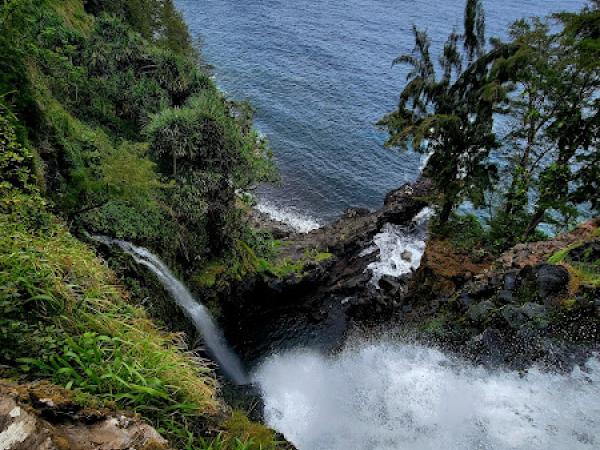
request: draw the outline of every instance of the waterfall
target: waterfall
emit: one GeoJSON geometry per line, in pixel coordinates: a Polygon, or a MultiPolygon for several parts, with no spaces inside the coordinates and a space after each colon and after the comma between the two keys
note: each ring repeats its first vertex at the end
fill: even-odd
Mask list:
{"type": "Polygon", "coordinates": [[[217,326],[207,308],[194,298],[186,286],[175,277],[169,269],[160,259],[145,248],[138,247],[128,242],[114,239],[103,236],[94,236],[93,239],[107,245],[116,245],[132,257],[139,264],[143,265],[152,271],[183,311],[187,318],[190,319],[201,336],[208,351],[226,376],[237,385],[247,384],[248,380],[244,369],[238,357],[229,347],[221,331],[217,326]]]}
{"type": "Polygon", "coordinates": [[[596,450],[600,448],[600,360],[593,358],[583,367],[577,367],[570,373],[552,373],[534,367],[525,372],[486,369],[424,346],[384,339],[380,341],[350,346],[330,357],[314,350],[298,350],[271,356],[254,372],[253,379],[260,386],[265,404],[265,418],[268,425],[281,432],[300,450],[596,450]]]}

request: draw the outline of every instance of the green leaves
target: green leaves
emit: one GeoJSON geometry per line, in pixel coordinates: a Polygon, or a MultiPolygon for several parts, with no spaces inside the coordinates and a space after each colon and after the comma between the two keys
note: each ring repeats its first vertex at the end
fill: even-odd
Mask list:
{"type": "Polygon", "coordinates": [[[464,47],[468,56],[469,60],[482,56],[485,46],[485,18],[482,0],[467,0],[465,9],[464,22],[464,47]]]}
{"type": "Polygon", "coordinates": [[[387,128],[390,135],[386,145],[405,149],[411,147],[416,151],[432,155],[425,170],[425,176],[432,176],[442,204],[442,221],[447,220],[452,209],[466,197],[478,202],[482,197],[482,192],[489,187],[494,178],[494,173],[486,162],[489,152],[498,146],[492,127],[494,110],[504,98],[505,90],[491,77],[495,60],[504,56],[504,49],[496,49],[483,57],[484,42],[484,17],[481,2],[468,0],[465,15],[465,35],[451,32],[439,60],[439,69],[433,64],[428,35],[414,27],[415,46],[411,54],[399,56],[393,64],[409,64],[412,68],[408,76],[408,82],[401,93],[398,109],[381,120],[379,124],[387,128]],[[465,52],[461,53],[458,45],[462,40],[465,52]],[[474,62],[473,56],[483,56],[474,62]]]}
{"type": "Polygon", "coordinates": [[[484,17],[481,0],[467,0],[464,35],[451,32],[443,50],[438,67],[432,65],[428,35],[414,28],[415,46],[412,53],[398,57],[393,63],[411,65],[407,83],[401,93],[398,108],[378,122],[391,134],[385,146],[413,150],[431,155],[424,173],[433,179],[441,207],[440,222],[445,222],[456,205],[468,199],[476,207],[488,206],[499,217],[497,230],[506,229],[508,243],[530,238],[543,220],[567,222],[578,215],[577,209],[582,203],[597,209],[600,178],[598,143],[600,139],[600,67],[595,52],[600,46],[600,9],[589,7],[576,14],[555,15],[564,25],[564,30],[552,31],[547,21],[538,18],[517,21],[511,28],[511,42],[493,41],[490,51],[485,51],[484,17]],[[499,115],[508,115],[511,132],[499,137],[492,126],[499,115]],[[510,230],[503,225],[512,220],[519,225],[510,230]],[[509,179],[509,183],[497,185],[502,178],[509,179]],[[509,164],[498,163],[498,156],[509,164]],[[522,234],[511,233],[519,227],[522,234]],[[490,156],[498,148],[500,155],[490,156]],[[464,53],[458,48],[462,41],[464,53]]]}
{"type": "Polygon", "coordinates": [[[2,113],[2,109],[0,107],[0,192],[3,189],[19,189],[26,192],[33,192],[37,190],[37,181],[35,177],[36,170],[34,157],[32,152],[18,142],[14,127],[2,113]]]}

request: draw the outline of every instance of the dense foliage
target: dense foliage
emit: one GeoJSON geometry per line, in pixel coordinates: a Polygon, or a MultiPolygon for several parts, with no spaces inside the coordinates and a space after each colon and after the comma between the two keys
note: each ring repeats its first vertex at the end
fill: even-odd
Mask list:
{"type": "Polygon", "coordinates": [[[432,178],[437,188],[441,225],[446,224],[455,208],[468,199],[476,207],[485,207],[492,212],[488,225],[490,237],[498,249],[532,238],[541,222],[567,225],[581,217],[582,212],[598,211],[599,168],[600,12],[597,2],[578,13],[562,13],[548,19],[521,20],[513,25],[509,43],[493,39],[489,47],[485,43],[483,9],[480,0],[468,0],[465,14],[464,34],[452,33],[443,48],[438,66],[433,62],[428,34],[415,28],[415,48],[412,53],[399,57],[394,63],[411,65],[406,87],[402,91],[398,108],[379,122],[391,133],[387,146],[413,149],[430,155],[424,174],[432,178]]]}
{"type": "Polygon", "coordinates": [[[200,66],[186,27],[171,0],[6,0],[0,3],[0,376],[45,377],[82,395],[81,401],[137,411],[168,437],[175,448],[270,449],[276,446],[273,432],[237,413],[230,414],[217,397],[218,385],[208,364],[188,352],[182,336],[163,332],[121,285],[114,273],[84,244],[70,233],[88,231],[128,239],[153,248],[181,271],[200,272],[215,258],[235,260],[238,250],[249,235],[239,213],[235,190],[274,176],[268,146],[252,128],[252,112],[248,105],[227,101],[200,66]]]}
{"type": "Polygon", "coordinates": [[[243,228],[235,208],[235,191],[259,180],[274,177],[268,146],[251,128],[252,115],[248,108],[225,99],[199,65],[184,24],[171,1],[150,0],[129,2],[90,1],[84,6],[93,16],[86,13],[80,1],[8,1],[2,8],[0,99],[18,120],[23,142],[28,140],[43,160],[47,193],[60,213],[89,230],[137,241],[156,249],[171,261],[183,260],[196,266],[228,251],[243,228]]]}

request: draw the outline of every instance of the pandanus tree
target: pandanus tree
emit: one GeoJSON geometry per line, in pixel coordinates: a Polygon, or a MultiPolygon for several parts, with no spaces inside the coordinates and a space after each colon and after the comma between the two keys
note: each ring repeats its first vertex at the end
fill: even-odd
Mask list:
{"type": "Polygon", "coordinates": [[[423,174],[432,179],[437,192],[440,207],[439,222],[445,223],[456,206],[468,197],[477,204],[481,203],[486,189],[495,176],[495,167],[489,163],[488,154],[499,145],[492,128],[495,108],[506,95],[503,75],[493,72],[495,61],[510,55],[513,50],[512,46],[497,44],[491,51],[484,53],[485,41],[483,9],[480,0],[468,0],[465,11],[464,34],[452,32],[445,43],[438,65],[433,62],[430,40],[426,32],[413,27],[415,46],[412,52],[401,56],[394,60],[393,65],[401,64],[410,66],[406,85],[401,93],[397,110],[387,115],[379,122],[389,133],[386,147],[397,147],[405,150],[411,147],[416,151],[430,155],[423,174]]]}

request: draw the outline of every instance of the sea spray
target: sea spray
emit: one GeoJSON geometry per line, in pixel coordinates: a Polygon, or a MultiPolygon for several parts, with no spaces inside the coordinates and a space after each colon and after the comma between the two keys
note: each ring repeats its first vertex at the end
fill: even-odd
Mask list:
{"type": "Polygon", "coordinates": [[[208,351],[217,363],[225,375],[234,383],[240,385],[248,382],[246,373],[237,355],[229,348],[221,331],[217,326],[206,307],[196,300],[183,283],[178,280],[161,260],[145,248],[138,247],[128,242],[101,236],[95,236],[94,239],[107,245],[116,245],[132,257],[139,264],[143,265],[151,270],[183,311],[186,316],[190,319],[201,336],[208,351]]]}
{"type": "Polygon", "coordinates": [[[600,448],[600,361],[592,358],[584,368],[576,368],[569,374],[548,373],[533,367],[526,373],[485,369],[447,356],[438,350],[412,344],[380,342],[345,349],[331,357],[312,351],[303,350],[272,356],[259,367],[252,378],[260,385],[264,398],[266,423],[281,432],[301,450],[540,450],[595,450],[600,448]]]}

